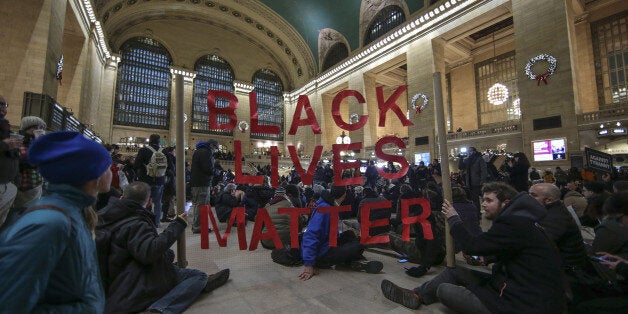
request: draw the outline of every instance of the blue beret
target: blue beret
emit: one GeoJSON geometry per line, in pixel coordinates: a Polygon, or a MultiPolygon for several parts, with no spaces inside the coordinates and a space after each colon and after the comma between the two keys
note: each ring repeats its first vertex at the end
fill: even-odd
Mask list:
{"type": "Polygon", "coordinates": [[[63,131],[48,134],[38,138],[31,144],[27,154],[29,163],[38,166],[41,175],[48,181],[52,183],[61,183],[75,186],[79,186],[87,182],[98,178],[110,167],[112,160],[108,151],[100,144],[92,140],[87,138],[79,132],[71,132],[63,131]]]}

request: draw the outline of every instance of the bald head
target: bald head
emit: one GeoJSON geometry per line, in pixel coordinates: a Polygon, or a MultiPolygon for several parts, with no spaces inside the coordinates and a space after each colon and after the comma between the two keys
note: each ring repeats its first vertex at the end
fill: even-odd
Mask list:
{"type": "Polygon", "coordinates": [[[532,186],[529,191],[529,194],[543,205],[548,205],[555,202],[559,200],[561,195],[559,188],[553,184],[547,183],[539,183],[532,186]]]}

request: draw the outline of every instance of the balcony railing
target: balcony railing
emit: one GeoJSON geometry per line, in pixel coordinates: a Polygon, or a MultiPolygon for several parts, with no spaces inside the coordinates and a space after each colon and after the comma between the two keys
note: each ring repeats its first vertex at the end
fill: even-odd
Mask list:
{"type": "Polygon", "coordinates": [[[520,132],[520,123],[519,119],[514,121],[509,121],[479,129],[473,130],[447,134],[447,140],[452,140],[467,139],[477,137],[484,137],[490,135],[498,134],[515,133],[520,132]]]}
{"type": "Polygon", "coordinates": [[[623,104],[623,105],[613,108],[592,112],[584,113],[577,116],[578,125],[582,125],[603,122],[607,122],[613,120],[620,120],[628,118],[628,104],[623,104]]]}

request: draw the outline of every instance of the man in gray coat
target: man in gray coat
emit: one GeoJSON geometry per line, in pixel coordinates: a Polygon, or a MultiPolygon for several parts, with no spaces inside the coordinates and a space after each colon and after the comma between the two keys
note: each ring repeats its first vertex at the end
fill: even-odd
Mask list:
{"type": "Polygon", "coordinates": [[[480,208],[481,189],[483,184],[487,182],[487,166],[486,162],[483,158],[481,153],[477,151],[475,147],[469,147],[469,155],[465,158],[460,157],[458,164],[459,169],[464,171],[465,186],[468,190],[470,194],[471,200],[476,206],[478,208],[480,208]]]}

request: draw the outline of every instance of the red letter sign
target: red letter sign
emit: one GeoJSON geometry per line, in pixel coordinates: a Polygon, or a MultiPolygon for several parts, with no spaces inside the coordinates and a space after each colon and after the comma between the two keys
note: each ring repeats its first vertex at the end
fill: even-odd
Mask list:
{"type": "Polygon", "coordinates": [[[428,199],[422,198],[414,198],[412,199],[401,199],[402,235],[402,241],[410,241],[410,225],[414,223],[420,223],[423,231],[424,239],[428,240],[432,240],[434,239],[432,230],[430,222],[427,219],[431,213],[431,209],[430,204],[428,199]],[[412,205],[419,205],[422,207],[422,211],[420,215],[411,217],[409,215],[409,207],[412,205]]]}
{"type": "Polygon", "coordinates": [[[391,201],[387,200],[385,201],[371,202],[363,203],[360,209],[360,213],[361,239],[360,243],[363,244],[384,243],[388,243],[390,240],[388,234],[383,235],[371,236],[369,234],[370,228],[374,227],[387,226],[391,224],[388,218],[381,219],[370,221],[370,214],[373,209],[391,209],[391,201]]]}
{"type": "Polygon", "coordinates": [[[237,108],[238,100],[235,95],[227,91],[221,90],[209,90],[207,96],[208,116],[210,127],[210,129],[217,130],[215,129],[226,130],[233,130],[237,123],[237,117],[235,113],[235,109],[237,108]],[[216,98],[223,98],[229,100],[229,106],[224,108],[220,108],[216,107],[216,98]],[[229,123],[223,124],[217,123],[217,114],[223,114],[229,116],[229,123]]]}
{"type": "Polygon", "coordinates": [[[411,121],[407,119],[405,115],[395,102],[403,92],[405,92],[407,88],[407,85],[400,86],[384,103],[383,88],[380,86],[376,87],[377,98],[378,102],[379,112],[379,127],[385,127],[386,112],[389,110],[393,110],[400,120],[403,126],[410,126],[414,124],[411,121]]]}
{"type": "Polygon", "coordinates": [[[341,162],[340,157],[340,152],[346,150],[356,150],[361,149],[363,143],[359,142],[348,144],[332,144],[333,156],[334,186],[344,186],[356,184],[363,185],[363,177],[354,177],[343,179],[342,174],[345,169],[357,169],[359,172],[360,163],[359,161],[349,162],[341,162]]]}
{"type": "Polygon", "coordinates": [[[343,99],[350,96],[354,96],[358,101],[359,103],[364,104],[365,100],[363,96],[357,91],[353,90],[343,90],[337,94],[334,98],[332,102],[332,115],[333,119],[337,126],[345,130],[350,131],[354,131],[359,129],[363,127],[366,123],[368,119],[368,115],[361,115],[357,123],[351,124],[344,122],[340,114],[340,105],[343,99]]]}
{"type": "Polygon", "coordinates": [[[407,172],[409,168],[409,165],[406,159],[402,156],[385,154],[383,151],[383,144],[393,143],[397,145],[397,147],[404,149],[405,145],[403,141],[397,137],[391,136],[387,136],[380,139],[376,144],[375,148],[376,156],[381,159],[388,161],[397,162],[401,164],[401,168],[399,172],[395,173],[387,173],[381,169],[378,169],[378,173],[384,178],[393,180],[399,178],[403,177],[407,172]]]}
{"type": "Polygon", "coordinates": [[[313,176],[317,165],[320,159],[322,152],[323,146],[320,145],[316,146],[309,165],[307,173],[303,170],[299,160],[297,151],[293,145],[289,145],[288,148],[293,164],[304,185],[312,185],[313,181],[313,176]]]}
{"type": "Polygon", "coordinates": [[[288,135],[295,135],[299,126],[303,126],[310,125],[314,134],[321,134],[321,129],[316,119],[316,117],[310,104],[309,99],[306,95],[300,95],[298,101],[297,106],[294,112],[293,119],[288,135]],[[305,109],[307,119],[300,119],[302,110],[305,109]]]}
{"type": "Polygon", "coordinates": [[[264,176],[243,175],[242,170],[242,154],[241,141],[237,140],[234,142],[235,160],[234,159],[235,165],[235,183],[242,184],[263,184],[264,180],[264,176]]]}
{"type": "Polygon", "coordinates": [[[280,127],[275,125],[258,125],[258,109],[256,101],[256,92],[249,92],[250,111],[250,115],[251,133],[275,134],[280,134],[280,127]]]}

